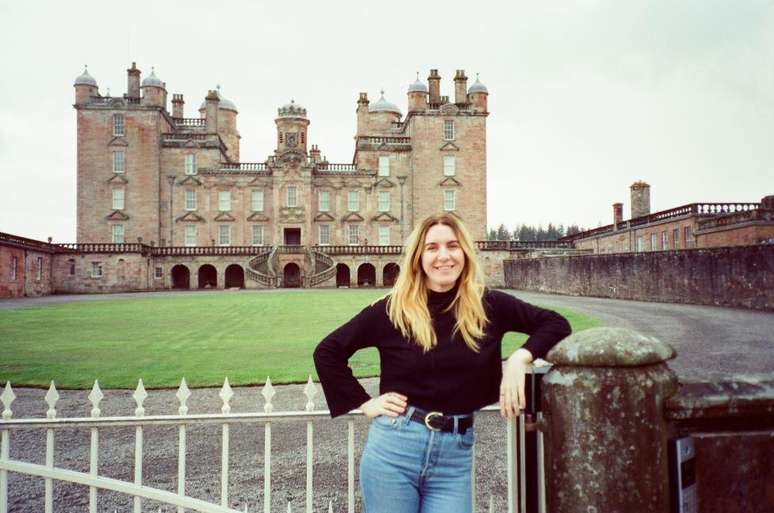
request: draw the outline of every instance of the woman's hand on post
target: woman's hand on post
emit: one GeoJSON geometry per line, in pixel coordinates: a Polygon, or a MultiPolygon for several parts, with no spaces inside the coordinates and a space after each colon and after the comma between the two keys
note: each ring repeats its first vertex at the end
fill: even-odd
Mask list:
{"type": "Polygon", "coordinates": [[[510,418],[518,416],[521,410],[526,409],[525,376],[533,359],[532,353],[525,349],[518,349],[507,359],[503,369],[503,374],[500,387],[500,392],[499,403],[501,416],[505,418],[510,418]]]}
{"type": "Polygon", "coordinates": [[[396,392],[388,392],[363,403],[359,408],[367,418],[374,418],[380,415],[384,415],[392,417],[396,417],[405,412],[407,405],[407,397],[396,392]]]}

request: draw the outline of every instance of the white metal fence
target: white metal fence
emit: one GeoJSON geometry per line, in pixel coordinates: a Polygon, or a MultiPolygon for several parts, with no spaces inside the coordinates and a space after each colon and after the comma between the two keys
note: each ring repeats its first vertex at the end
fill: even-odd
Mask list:
{"type": "MultiPolygon", "coordinates": [[[[133,513],[141,513],[144,498],[177,507],[178,513],[190,510],[208,513],[242,513],[229,507],[228,485],[229,481],[229,428],[234,423],[264,424],[264,455],[263,512],[270,513],[272,488],[272,421],[290,419],[306,423],[306,513],[312,513],[314,488],[314,418],[330,416],[327,410],[315,410],[315,399],[319,392],[310,377],[303,391],[307,401],[303,411],[274,412],[272,402],[275,392],[269,378],[260,392],[264,399],[263,412],[232,413],[230,403],[234,395],[227,378],[219,393],[222,404],[220,414],[189,414],[187,402],[191,394],[184,378],[175,394],[179,403],[176,415],[162,415],[146,416],[143,404],[148,395],[140,379],[132,397],[137,405],[132,416],[101,417],[100,403],[104,397],[96,380],[88,397],[92,407],[89,417],[57,417],[56,405],[60,396],[52,381],[45,398],[48,408],[45,418],[14,418],[12,408],[15,395],[9,382],[0,397],[3,407],[0,432],[0,513],[8,513],[8,472],[41,477],[44,481],[44,513],[54,513],[53,484],[55,480],[89,486],[89,513],[97,513],[97,490],[107,490],[133,496],[133,513]],[[222,446],[220,466],[220,503],[215,504],[186,495],[186,434],[188,425],[221,424],[222,446]],[[178,427],[178,460],[177,493],[154,488],[143,484],[143,428],[151,425],[172,425],[178,427]],[[98,475],[100,428],[119,426],[135,428],[134,461],[134,478],[132,483],[98,475]],[[89,473],[54,467],[55,433],[57,429],[67,427],[90,428],[89,473]],[[46,439],[45,463],[41,465],[10,459],[11,435],[14,429],[45,429],[46,439]]],[[[526,512],[525,438],[527,427],[525,414],[516,419],[508,420],[506,433],[508,513],[526,512]]],[[[347,417],[347,513],[355,513],[355,437],[354,418],[362,412],[354,411],[347,417]]],[[[538,465],[538,483],[528,483],[538,487],[538,507],[540,512],[545,512],[545,484],[543,462],[543,434],[537,431],[538,465]]],[[[473,511],[477,511],[476,502],[476,475],[474,446],[473,491],[473,511]]],[[[498,407],[491,406],[481,410],[486,414],[496,414],[498,407]]],[[[327,511],[343,511],[343,507],[329,503],[327,511]]],[[[494,511],[491,496],[487,510],[494,511]]],[[[287,511],[292,511],[288,502],[287,511]]]]}

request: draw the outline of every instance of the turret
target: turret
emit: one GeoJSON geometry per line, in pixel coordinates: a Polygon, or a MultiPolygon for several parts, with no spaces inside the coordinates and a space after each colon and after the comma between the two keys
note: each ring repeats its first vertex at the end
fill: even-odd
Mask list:
{"type": "Polygon", "coordinates": [[[205,100],[205,115],[207,132],[213,134],[218,132],[218,112],[219,98],[216,90],[209,90],[205,100]]]}
{"type": "Polygon", "coordinates": [[[164,83],[155,75],[155,69],[152,68],[151,74],[142,81],[142,99],[141,104],[144,106],[160,107],[165,108],[166,92],[164,83]]]}
{"type": "Polygon", "coordinates": [[[172,103],[173,111],[172,116],[175,118],[184,118],[184,99],[182,94],[173,94],[172,103]]]}
{"type": "Polygon", "coordinates": [[[97,81],[89,74],[86,66],[83,73],[75,79],[74,85],[75,89],[75,105],[83,105],[89,103],[92,97],[99,96],[97,81]]]}
{"type": "Polygon", "coordinates": [[[307,129],[310,121],[306,118],[307,112],[303,106],[296,104],[291,98],[291,102],[283,106],[278,109],[278,116],[275,120],[277,128],[277,153],[289,150],[299,150],[307,153],[307,129]]]}
{"type": "Polygon", "coordinates": [[[440,90],[440,77],[437,69],[431,69],[430,74],[428,78],[429,90],[429,103],[437,105],[441,103],[440,90]]]}
{"type": "Polygon", "coordinates": [[[227,147],[227,156],[232,161],[239,161],[239,144],[241,137],[237,128],[237,119],[238,111],[234,102],[224,97],[218,84],[216,91],[219,97],[218,114],[218,132],[227,147]]]}
{"type": "Polygon", "coordinates": [[[383,89],[379,100],[368,106],[368,113],[369,117],[368,124],[370,133],[385,132],[391,128],[393,123],[399,122],[402,116],[400,109],[394,104],[386,100],[383,89]]]}
{"type": "Polygon", "coordinates": [[[419,79],[418,72],[417,77],[415,82],[409,85],[408,90],[408,112],[415,112],[427,110],[428,87],[421,81],[419,79]]]}
{"type": "Polygon", "coordinates": [[[632,219],[650,214],[650,185],[643,181],[637,181],[630,186],[631,198],[631,217],[632,219]]]}
{"type": "Polygon", "coordinates": [[[140,70],[136,67],[136,63],[132,62],[131,68],[127,69],[127,98],[140,98],[140,70]]]}
{"type": "Polygon", "coordinates": [[[359,95],[356,112],[357,118],[357,135],[367,135],[369,131],[368,128],[368,109],[369,101],[367,96],[367,92],[360,92],[359,95]]]}
{"type": "Polygon", "coordinates": [[[485,85],[481,83],[478,77],[478,72],[476,75],[476,80],[468,90],[468,99],[472,106],[474,112],[483,113],[488,113],[488,91],[485,85]]]}
{"type": "Polygon", "coordinates": [[[455,103],[459,106],[467,105],[468,101],[467,94],[467,78],[465,75],[464,70],[457,70],[454,78],[455,94],[455,103]]]}

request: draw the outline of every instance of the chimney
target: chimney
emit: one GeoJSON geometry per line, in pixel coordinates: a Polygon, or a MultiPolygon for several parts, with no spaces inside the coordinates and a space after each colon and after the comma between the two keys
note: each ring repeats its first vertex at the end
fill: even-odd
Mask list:
{"type": "Polygon", "coordinates": [[[140,70],[136,68],[136,63],[132,62],[131,68],[127,69],[127,98],[140,98],[140,70]]]}
{"type": "Polygon", "coordinates": [[[310,158],[313,163],[315,163],[319,162],[321,158],[320,156],[321,154],[317,144],[313,144],[311,147],[310,154],[310,158]]]}
{"type": "Polygon", "coordinates": [[[172,116],[175,118],[184,118],[184,100],[182,94],[173,94],[172,102],[173,110],[172,116]]]}
{"type": "Polygon", "coordinates": [[[360,92],[359,95],[356,112],[357,116],[357,135],[366,135],[368,131],[368,109],[369,101],[366,92],[360,92]]]}
{"type": "Polygon", "coordinates": [[[650,185],[643,181],[637,181],[630,186],[631,196],[631,217],[632,219],[650,214],[650,185]]]}
{"type": "Polygon", "coordinates": [[[209,90],[205,99],[206,103],[206,124],[207,132],[211,134],[216,134],[218,131],[218,118],[219,98],[216,90],[209,90]]]}
{"type": "Polygon", "coordinates": [[[623,222],[623,204],[619,202],[613,204],[613,208],[614,220],[613,219],[614,230],[617,230],[619,225],[623,222]]]}
{"type": "Polygon", "coordinates": [[[430,74],[428,78],[429,90],[429,103],[438,105],[437,104],[441,103],[440,90],[440,82],[441,78],[438,73],[438,69],[431,69],[430,74]]]}
{"type": "Polygon", "coordinates": [[[458,105],[465,105],[468,103],[467,94],[467,78],[465,75],[464,70],[457,70],[454,78],[455,94],[455,103],[458,105]]]}

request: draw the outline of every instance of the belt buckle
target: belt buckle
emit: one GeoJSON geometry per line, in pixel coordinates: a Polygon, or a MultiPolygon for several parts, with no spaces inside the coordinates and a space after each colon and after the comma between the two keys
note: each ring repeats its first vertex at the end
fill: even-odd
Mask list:
{"type": "Polygon", "coordinates": [[[425,422],[426,427],[432,431],[441,431],[441,429],[439,428],[433,427],[431,424],[431,419],[435,417],[443,417],[443,413],[434,411],[427,414],[424,419],[424,424],[425,422]]]}

